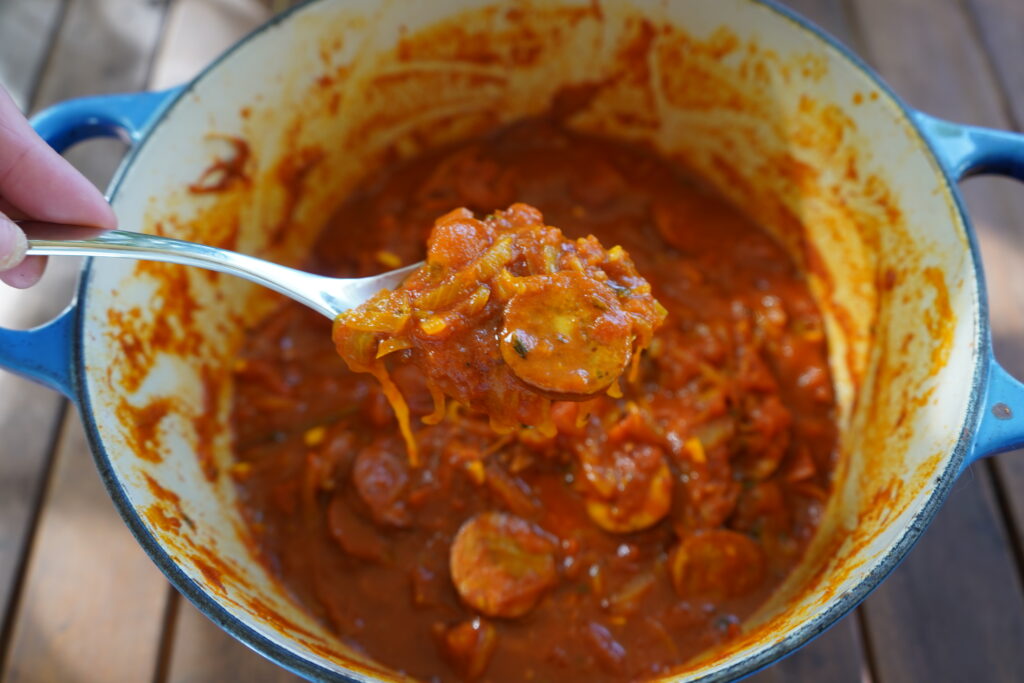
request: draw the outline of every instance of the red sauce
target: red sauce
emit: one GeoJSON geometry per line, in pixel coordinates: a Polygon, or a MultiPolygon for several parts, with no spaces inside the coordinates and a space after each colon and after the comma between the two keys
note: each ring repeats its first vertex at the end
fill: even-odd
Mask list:
{"type": "Polygon", "coordinates": [[[236,137],[223,135],[210,135],[209,139],[221,139],[231,146],[231,155],[227,157],[217,157],[204,171],[198,180],[188,186],[190,192],[197,194],[206,194],[223,192],[236,183],[248,183],[245,171],[251,152],[248,144],[245,140],[236,137]]]}
{"type": "Polygon", "coordinates": [[[305,606],[356,648],[413,677],[438,680],[616,680],[654,676],[729,638],[795,565],[813,533],[828,493],[836,443],[833,396],[821,319],[803,279],[778,245],[743,216],[650,152],[562,130],[549,122],[532,121],[378,172],[347,200],[314,250],[313,270],[337,276],[367,275],[423,258],[427,236],[437,217],[462,206],[482,216],[520,200],[536,207],[571,239],[588,235],[625,248],[669,315],[640,359],[636,381],[622,381],[622,398],[603,395],[585,402],[553,403],[554,435],[527,428],[496,434],[485,417],[450,403],[444,420],[430,419],[435,403],[417,365],[396,363],[389,373],[409,405],[420,462],[411,467],[389,403],[372,375],[351,373],[334,351],[329,323],[296,304],[286,304],[251,331],[236,373],[234,420],[242,506],[267,565],[305,606]]]}
{"type": "Polygon", "coordinates": [[[413,466],[418,465],[416,442],[411,432],[407,404],[390,377],[389,365],[412,362],[419,368],[435,401],[435,412],[423,421],[433,425],[445,416],[445,395],[469,411],[486,413],[494,431],[506,435],[526,425],[549,437],[557,433],[551,413],[553,400],[585,400],[603,392],[621,397],[618,379],[632,362],[633,369],[667,313],[651,295],[651,286],[638,273],[627,253],[618,245],[607,252],[594,236],[568,241],[558,228],[545,225],[540,211],[521,202],[479,219],[463,207],[438,218],[429,237],[425,262],[392,291],[382,291],[362,305],[337,317],[332,335],[338,352],[353,371],[372,373],[380,382],[399,422],[413,466]]]}

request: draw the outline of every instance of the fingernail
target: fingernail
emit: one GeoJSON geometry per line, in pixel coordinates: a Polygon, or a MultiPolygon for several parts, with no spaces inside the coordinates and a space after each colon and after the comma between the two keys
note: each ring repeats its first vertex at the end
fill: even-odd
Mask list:
{"type": "Polygon", "coordinates": [[[0,271],[4,271],[14,267],[23,260],[28,247],[26,238],[22,230],[7,217],[0,214],[0,271]]]}

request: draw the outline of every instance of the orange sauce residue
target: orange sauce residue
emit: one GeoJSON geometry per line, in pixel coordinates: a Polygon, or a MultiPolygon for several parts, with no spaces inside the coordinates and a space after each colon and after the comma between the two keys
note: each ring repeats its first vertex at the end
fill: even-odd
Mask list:
{"type": "Polygon", "coordinates": [[[282,632],[296,633],[304,636],[308,638],[316,638],[316,635],[292,621],[267,605],[263,601],[256,597],[251,597],[245,600],[245,605],[259,618],[274,628],[282,632]]]}
{"type": "Polygon", "coordinates": [[[949,293],[945,283],[945,277],[942,271],[935,267],[925,267],[921,274],[924,279],[934,289],[934,297],[932,306],[926,308],[925,323],[929,333],[938,343],[933,346],[931,356],[931,365],[933,374],[939,372],[947,363],[953,344],[953,339],[955,316],[950,303],[949,293]]]}
{"type": "Polygon", "coordinates": [[[206,561],[203,557],[192,554],[189,558],[206,580],[207,584],[218,593],[224,595],[225,591],[221,572],[211,564],[206,561]]]}
{"type": "Polygon", "coordinates": [[[202,402],[192,419],[196,435],[196,453],[204,476],[211,481],[215,480],[220,472],[216,462],[214,445],[216,437],[221,431],[221,422],[218,410],[221,384],[224,380],[224,371],[214,369],[205,363],[200,370],[202,402]]]}
{"type": "Polygon", "coordinates": [[[140,387],[145,378],[153,359],[153,355],[149,345],[141,332],[141,310],[136,307],[126,312],[112,308],[107,310],[107,327],[122,356],[121,362],[107,367],[108,381],[113,382],[111,375],[116,367],[120,372],[120,384],[126,391],[133,392],[140,387]]]}
{"type": "Polygon", "coordinates": [[[270,245],[278,245],[283,241],[288,232],[308,177],[323,159],[325,155],[322,149],[318,147],[306,147],[295,150],[284,157],[276,169],[277,180],[284,193],[284,207],[277,225],[271,228],[271,234],[270,245]]]}
{"type": "Polygon", "coordinates": [[[146,473],[143,473],[147,486],[154,497],[172,504],[176,506],[180,506],[180,496],[176,493],[160,485],[153,477],[146,473]]]}
{"type": "Polygon", "coordinates": [[[144,514],[149,521],[151,525],[165,532],[177,532],[180,530],[182,523],[181,519],[175,516],[167,514],[162,505],[157,504],[147,507],[144,514]]]}
{"type": "Polygon", "coordinates": [[[141,334],[141,338],[146,339],[153,350],[164,351],[178,355],[195,353],[201,345],[202,337],[195,329],[197,306],[189,280],[189,270],[181,265],[151,261],[139,261],[135,266],[135,272],[138,277],[150,280],[156,284],[156,291],[153,298],[154,326],[148,334],[141,334]]]}
{"type": "MultiPolygon", "coordinates": [[[[244,139],[232,136],[220,135],[208,135],[208,139],[224,141],[230,145],[231,151],[230,155],[225,157],[218,157],[203,171],[198,180],[188,186],[188,190],[194,194],[222,193],[236,184],[249,184],[250,180],[245,169],[250,157],[250,147],[244,139]]],[[[247,117],[243,111],[243,117],[247,117]]]]}
{"type": "Polygon", "coordinates": [[[176,403],[173,398],[158,398],[142,407],[136,407],[122,397],[118,404],[116,410],[120,424],[127,430],[127,440],[131,449],[138,457],[157,464],[163,460],[162,445],[159,438],[159,427],[162,420],[175,409],[176,403]]]}
{"type": "Polygon", "coordinates": [[[190,528],[194,528],[195,525],[192,519],[186,514],[182,505],[180,496],[176,493],[166,488],[157,482],[156,479],[147,473],[143,472],[143,477],[150,492],[158,501],[162,501],[164,505],[153,505],[152,508],[162,508],[171,507],[174,511],[173,515],[168,514],[164,508],[160,513],[160,516],[170,519],[177,519],[184,522],[190,528]]]}

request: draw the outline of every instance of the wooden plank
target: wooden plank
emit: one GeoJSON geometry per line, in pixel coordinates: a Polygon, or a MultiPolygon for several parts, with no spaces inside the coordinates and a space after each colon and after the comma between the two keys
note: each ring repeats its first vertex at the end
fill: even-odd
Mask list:
{"type": "Polygon", "coordinates": [[[1024,61],[1024,41],[1020,40],[1024,32],[1024,4],[1017,0],[966,0],[966,6],[999,80],[1016,128],[1020,131],[1024,125],[1024,70],[1020,68],[1024,61]]]}
{"type": "Polygon", "coordinates": [[[161,46],[155,57],[151,84],[154,89],[161,89],[187,82],[235,42],[270,18],[271,12],[267,0],[224,0],[214,3],[203,0],[172,0],[168,15],[166,28],[161,46]]]}
{"type": "Polygon", "coordinates": [[[40,74],[50,50],[53,35],[60,21],[64,4],[63,0],[4,0],[0,5],[0,82],[22,110],[28,109],[40,74]]]}
{"type": "MultiPolygon", "coordinates": [[[[5,639],[9,613],[19,584],[25,555],[36,515],[37,501],[41,495],[50,458],[53,434],[57,430],[65,402],[62,398],[48,389],[6,373],[0,373],[0,424],[0,434],[3,438],[0,447],[0,610],[5,626],[0,642],[5,639]]],[[[46,295],[46,286],[38,285],[39,295],[46,295]]]]}
{"type": "MultiPolygon", "coordinates": [[[[1024,261],[1024,215],[1018,211],[1021,203],[1018,199],[1003,212],[1009,222],[1000,229],[993,227],[985,232],[999,236],[982,241],[982,252],[989,284],[989,295],[993,319],[993,334],[996,353],[1003,365],[1018,378],[1024,378],[1024,278],[1020,266],[1024,261]],[[1016,208],[1016,217],[1010,214],[1016,208]]],[[[1016,131],[1024,130],[1024,71],[1020,66],[1024,61],[1024,5],[1018,0],[967,0],[967,7],[1002,89],[1005,110],[1016,131]]],[[[995,459],[994,464],[1016,536],[1019,562],[1024,544],[1024,451],[1016,451],[995,459]]],[[[1019,184],[999,181],[999,198],[1004,200],[1024,194],[1024,189],[1019,184]]],[[[993,183],[987,179],[974,182],[993,183]]]]}
{"type": "MultiPolygon", "coordinates": [[[[59,426],[66,402],[55,393],[8,373],[0,372],[0,483],[0,623],[0,643],[6,642],[10,624],[10,611],[20,582],[24,558],[36,518],[37,502],[42,493],[53,446],[53,435],[59,426]]],[[[62,17],[63,2],[59,0],[7,0],[0,4],[0,81],[23,110],[28,108],[42,69],[51,51],[52,41],[62,17]]],[[[75,263],[69,262],[50,269],[43,281],[29,291],[13,290],[0,282],[0,326],[17,329],[27,329],[43,323],[55,316],[66,305],[75,276],[75,263]]]]}
{"type": "Polygon", "coordinates": [[[848,616],[805,647],[782,661],[750,678],[751,683],[813,683],[824,681],[831,683],[867,683],[873,679],[864,655],[859,630],[857,613],[848,616]]]}
{"type": "Polygon", "coordinates": [[[168,665],[166,683],[219,683],[223,681],[244,681],[252,683],[290,683],[302,680],[247,648],[211,622],[183,598],[177,597],[180,605],[175,627],[174,646],[168,665]]]}
{"type": "Polygon", "coordinates": [[[130,682],[148,680],[152,674],[167,593],[166,582],[135,542],[114,510],[94,466],[77,413],[68,412],[51,485],[30,562],[24,594],[2,680],[13,682],[23,681],[130,682]]]}
{"type": "MultiPolygon", "coordinates": [[[[37,94],[36,106],[40,108],[74,97],[108,93],[142,90],[146,86],[166,7],[165,1],[145,2],[138,0],[76,0],[69,5],[68,12],[37,94]]],[[[67,158],[89,177],[105,183],[113,173],[125,150],[124,145],[113,139],[102,139],[89,142],[68,152],[67,158]]]]}
{"type": "Polygon", "coordinates": [[[985,475],[963,482],[951,496],[933,524],[905,561],[864,604],[878,680],[893,683],[928,681],[1019,681],[1024,662],[1021,644],[1024,640],[1024,608],[1013,561],[1007,557],[1008,537],[999,520],[985,475]]]}
{"type": "MultiPolygon", "coordinates": [[[[0,646],[7,641],[11,617],[10,611],[14,603],[37,514],[37,502],[42,494],[57,431],[67,402],[57,393],[9,373],[0,371],[0,510],[0,623],[0,646]]],[[[41,282],[29,290],[15,290],[0,282],[0,326],[17,329],[29,329],[52,319],[68,304],[77,276],[78,259],[66,259],[51,264],[41,282]]]]}
{"type": "MultiPolygon", "coordinates": [[[[998,507],[990,470],[982,465],[968,473],[956,488],[934,524],[902,565],[864,605],[875,672],[882,681],[959,680],[1018,680],[1024,664],[1024,596],[1009,537],[998,507]]],[[[852,5],[856,23],[864,28],[865,56],[909,102],[939,116],[982,125],[1006,126],[1000,94],[982,50],[971,34],[969,20],[956,0],[864,0],[852,5]]],[[[1006,194],[1005,189],[988,182],[970,184],[964,192],[986,252],[1012,242],[1009,232],[1016,216],[1024,215],[1024,193],[1006,194]]],[[[1002,277],[1021,272],[1018,267],[996,269],[1002,277]]]]}
{"type": "MultiPolygon", "coordinates": [[[[113,509],[93,467],[76,414],[70,413],[65,421],[51,481],[24,576],[24,585],[15,613],[9,614],[4,680],[134,681],[151,677],[167,593],[165,582],[136,544],[113,509]]],[[[69,5],[37,90],[36,109],[70,97],[105,92],[137,90],[144,86],[150,59],[165,9],[162,4],[127,0],[76,0],[69,5]]],[[[115,168],[123,149],[117,145],[99,144],[78,147],[67,156],[101,187],[115,168]]],[[[49,296],[51,310],[67,304],[75,264],[62,259],[51,264],[54,274],[25,296],[49,296]]],[[[9,425],[26,425],[20,394],[0,393],[0,397],[19,396],[16,406],[13,400],[0,401],[0,413],[9,425]]],[[[11,440],[26,439],[30,432],[55,426],[39,416],[35,430],[4,430],[4,451],[11,440]]],[[[23,315],[38,301],[14,302],[5,291],[1,300],[8,306],[8,315],[23,315]]],[[[0,472],[4,488],[18,486],[17,473],[0,472]]],[[[30,498],[33,487],[25,484],[20,495],[30,498]]],[[[52,436],[44,431],[33,438],[49,440],[52,436]]],[[[22,532],[31,528],[23,518],[22,532]]],[[[4,463],[15,454],[5,453],[4,463]]]]}
{"type": "Polygon", "coordinates": [[[852,25],[847,4],[841,0],[784,0],[783,4],[819,26],[843,43],[857,50],[861,47],[858,43],[859,39],[852,25]]]}

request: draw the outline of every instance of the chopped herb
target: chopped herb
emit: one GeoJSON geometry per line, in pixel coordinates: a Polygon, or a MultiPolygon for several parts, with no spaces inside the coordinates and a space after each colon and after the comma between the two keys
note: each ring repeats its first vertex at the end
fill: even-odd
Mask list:
{"type": "Polygon", "coordinates": [[[613,291],[621,298],[625,298],[629,297],[632,293],[631,289],[617,284],[613,282],[609,282],[608,284],[613,291]]]}
{"type": "Polygon", "coordinates": [[[526,359],[528,354],[528,350],[524,343],[518,336],[513,336],[512,341],[512,347],[521,358],[526,359]]]}

